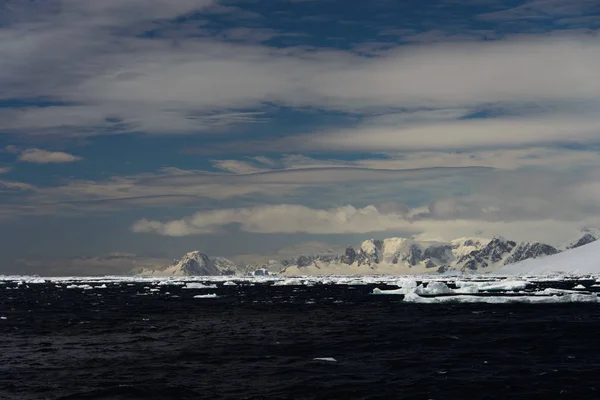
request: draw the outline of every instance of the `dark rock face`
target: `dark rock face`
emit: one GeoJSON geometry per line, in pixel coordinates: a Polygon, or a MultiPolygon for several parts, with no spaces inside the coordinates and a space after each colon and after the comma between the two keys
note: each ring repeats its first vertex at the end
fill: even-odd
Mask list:
{"type": "Polygon", "coordinates": [[[352,246],[351,246],[346,249],[345,254],[341,256],[341,260],[343,264],[344,263],[349,265],[353,264],[355,260],[357,255],[356,252],[352,246]]]}
{"type": "Polygon", "coordinates": [[[360,249],[356,256],[355,261],[356,261],[358,266],[365,265],[370,265],[374,263],[377,258],[375,254],[372,258],[370,255],[366,254],[364,250],[360,249]]]}
{"type": "Polygon", "coordinates": [[[442,245],[440,246],[434,246],[428,247],[425,251],[423,255],[423,259],[430,259],[439,260],[445,262],[451,261],[452,257],[452,251],[451,253],[452,247],[449,245],[442,245]]]}
{"type": "Polygon", "coordinates": [[[511,252],[515,248],[516,244],[514,241],[507,241],[500,238],[494,238],[484,247],[479,250],[472,251],[471,253],[465,255],[459,259],[458,264],[462,266],[461,270],[468,270],[475,271],[480,267],[484,268],[492,264],[500,261],[506,254],[511,252]]]}
{"type": "Polygon", "coordinates": [[[299,256],[296,260],[296,265],[299,267],[304,267],[308,266],[313,262],[312,257],[310,257],[302,255],[303,256],[299,256]]]}
{"type": "Polygon", "coordinates": [[[585,235],[580,238],[577,242],[567,247],[569,249],[574,249],[593,242],[597,240],[597,238],[591,234],[590,233],[586,233],[585,235]]]}
{"type": "MultiPolygon", "coordinates": [[[[423,258],[423,253],[420,247],[416,245],[413,244],[409,249],[408,254],[403,257],[401,261],[407,261],[410,266],[414,266],[421,262],[423,258]]],[[[397,254],[394,259],[396,264],[398,259],[398,255],[397,254]]]]}
{"type": "Polygon", "coordinates": [[[517,246],[514,250],[512,254],[507,258],[504,264],[506,265],[518,262],[524,260],[532,258],[537,258],[558,253],[559,251],[555,248],[549,245],[544,244],[536,242],[534,243],[522,243],[517,246]]]}
{"type": "Polygon", "coordinates": [[[379,259],[379,255],[381,250],[383,247],[383,241],[381,240],[375,240],[373,241],[375,248],[379,250],[369,256],[369,261],[372,263],[378,263],[383,261],[379,259]]]}

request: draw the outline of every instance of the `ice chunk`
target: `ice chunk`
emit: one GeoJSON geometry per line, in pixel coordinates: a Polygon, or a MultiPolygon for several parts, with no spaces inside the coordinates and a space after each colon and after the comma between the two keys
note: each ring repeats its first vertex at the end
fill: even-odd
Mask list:
{"type": "Polygon", "coordinates": [[[225,286],[236,286],[237,284],[235,282],[231,281],[227,281],[222,284],[225,286]]]}
{"type": "Polygon", "coordinates": [[[412,279],[401,279],[390,283],[401,287],[397,289],[383,290],[376,287],[371,294],[384,295],[403,295],[414,292],[417,288],[417,284],[416,280],[412,279]]]}
{"type": "Polygon", "coordinates": [[[574,287],[573,288],[573,289],[578,290],[586,290],[586,287],[584,286],[585,285],[579,284],[574,287]]]}
{"type": "MultiPolygon", "coordinates": [[[[273,283],[274,286],[299,286],[304,285],[308,283],[306,280],[298,278],[288,278],[290,279],[280,280],[273,283]]],[[[325,284],[327,280],[321,282],[325,284]]]]}
{"type": "Polygon", "coordinates": [[[337,360],[335,358],[331,357],[321,357],[319,358],[315,358],[312,360],[318,361],[333,362],[337,362],[337,360]]]}
{"type": "Polygon", "coordinates": [[[549,296],[480,296],[462,295],[438,297],[422,297],[415,293],[409,293],[404,298],[404,302],[415,303],[478,303],[501,304],[518,303],[533,304],[556,303],[598,303],[598,296],[594,295],[580,294],[567,294],[560,296],[555,295],[549,296]]]}
{"type": "Polygon", "coordinates": [[[456,286],[461,289],[464,289],[460,291],[467,292],[475,293],[478,291],[486,292],[487,291],[510,291],[521,290],[525,289],[530,282],[523,280],[510,281],[506,280],[501,280],[499,281],[457,281],[456,286]]]}
{"type": "Polygon", "coordinates": [[[426,287],[420,285],[415,289],[415,293],[423,295],[429,295],[450,294],[455,292],[448,287],[446,283],[437,281],[433,281],[428,283],[426,287]]]}
{"type": "Polygon", "coordinates": [[[88,290],[93,289],[92,285],[84,284],[82,285],[68,285],[67,284],[66,289],[77,289],[88,290]]]}
{"type": "Polygon", "coordinates": [[[182,288],[185,289],[216,289],[217,287],[218,286],[213,284],[209,285],[206,285],[202,283],[198,282],[189,282],[182,288]]]}
{"type": "Polygon", "coordinates": [[[198,295],[193,296],[193,298],[199,299],[202,298],[216,298],[218,297],[217,294],[213,293],[210,294],[198,295]]]}

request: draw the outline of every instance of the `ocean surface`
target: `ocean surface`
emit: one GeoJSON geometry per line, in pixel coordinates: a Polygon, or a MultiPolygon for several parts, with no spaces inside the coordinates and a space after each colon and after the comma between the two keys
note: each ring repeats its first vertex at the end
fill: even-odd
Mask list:
{"type": "Polygon", "coordinates": [[[187,281],[155,278],[133,281],[122,278],[73,278],[53,279],[8,277],[0,281],[0,399],[434,399],[600,399],[600,305],[596,300],[600,291],[599,283],[593,277],[545,280],[444,281],[440,284],[393,278],[309,279],[274,280],[249,278],[230,281],[219,279],[187,281]],[[525,299],[554,299],[540,304],[525,299]],[[502,299],[496,304],[485,303],[491,298],[502,299]],[[434,299],[443,300],[436,304],[427,304],[434,299]]]}

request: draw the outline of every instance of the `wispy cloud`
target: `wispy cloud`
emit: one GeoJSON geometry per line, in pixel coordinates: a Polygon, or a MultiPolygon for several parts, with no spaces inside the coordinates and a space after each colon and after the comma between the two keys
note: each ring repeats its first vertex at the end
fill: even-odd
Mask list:
{"type": "Polygon", "coordinates": [[[0,174],[4,174],[9,173],[12,169],[12,167],[10,166],[4,166],[0,167],[0,174]]]}
{"type": "Polygon", "coordinates": [[[385,126],[369,123],[350,129],[339,129],[286,139],[290,146],[303,146],[305,150],[334,149],[338,151],[368,151],[372,152],[435,149],[471,149],[495,147],[533,146],[543,144],[594,142],[600,139],[600,122],[593,113],[578,116],[566,115],[527,117],[504,117],[452,120],[431,123],[401,124],[394,126],[385,126]]]}

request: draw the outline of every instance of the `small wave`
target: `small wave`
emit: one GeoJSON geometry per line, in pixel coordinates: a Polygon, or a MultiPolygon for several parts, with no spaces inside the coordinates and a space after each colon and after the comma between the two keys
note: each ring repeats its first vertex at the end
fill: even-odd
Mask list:
{"type": "Polygon", "coordinates": [[[164,400],[194,400],[200,398],[199,393],[190,389],[181,387],[146,388],[130,385],[120,385],[114,387],[99,389],[71,394],[57,398],[56,400],[164,400]]]}

